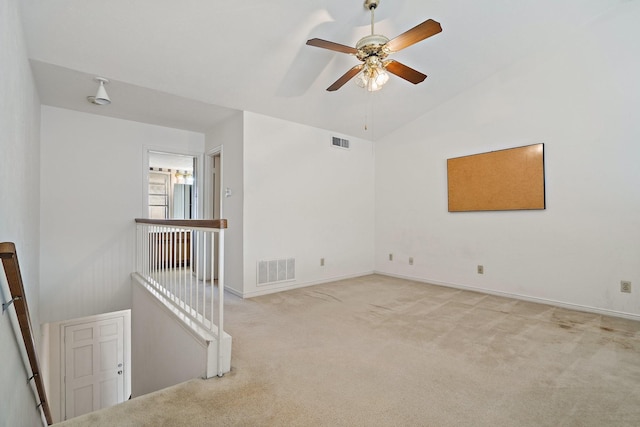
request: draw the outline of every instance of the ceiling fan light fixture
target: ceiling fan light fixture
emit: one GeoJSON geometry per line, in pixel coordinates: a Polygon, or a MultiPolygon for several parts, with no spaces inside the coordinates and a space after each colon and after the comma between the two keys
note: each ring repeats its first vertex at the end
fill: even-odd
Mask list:
{"type": "Polygon", "coordinates": [[[388,83],[389,75],[378,57],[372,56],[366,59],[364,68],[357,77],[355,81],[358,86],[366,89],[371,92],[380,90],[384,84],[388,83]]]}
{"type": "Polygon", "coordinates": [[[381,86],[382,86],[387,83],[389,79],[389,75],[388,74],[385,70],[384,68],[375,68],[377,69],[373,70],[372,75],[374,81],[376,85],[381,86]]]}
{"type": "Polygon", "coordinates": [[[360,74],[356,79],[356,83],[359,87],[366,88],[368,91],[373,92],[382,89],[383,85],[389,80],[389,76],[387,72],[382,68],[371,69],[363,70],[360,74]]]}

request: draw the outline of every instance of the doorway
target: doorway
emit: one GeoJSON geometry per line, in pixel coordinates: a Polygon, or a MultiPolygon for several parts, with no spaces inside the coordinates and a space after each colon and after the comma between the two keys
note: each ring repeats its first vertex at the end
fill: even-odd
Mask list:
{"type": "Polygon", "coordinates": [[[64,327],[65,359],[65,418],[68,419],[117,404],[124,401],[124,323],[122,317],[64,327]]]}
{"type": "MultiPolygon", "coordinates": [[[[207,219],[219,219],[223,218],[223,206],[222,187],[223,183],[222,164],[222,146],[221,146],[207,152],[206,174],[207,178],[207,192],[206,203],[207,207],[205,214],[207,219]]],[[[218,257],[219,245],[217,239],[214,242],[214,252],[213,279],[218,280],[218,257]]]]}
{"type": "Polygon", "coordinates": [[[171,153],[153,150],[148,150],[147,189],[146,203],[147,217],[151,219],[193,219],[198,218],[197,205],[197,187],[198,183],[197,174],[197,157],[192,155],[171,153]]]}
{"type": "Polygon", "coordinates": [[[211,156],[212,170],[211,174],[212,176],[212,197],[211,206],[212,212],[211,219],[222,219],[222,211],[221,186],[222,182],[221,157],[221,151],[211,156]]]}
{"type": "Polygon", "coordinates": [[[54,364],[51,365],[50,381],[59,374],[60,394],[55,393],[56,388],[52,386],[52,413],[56,422],[61,421],[120,403],[128,399],[131,393],[131,345],[130,341],[131,325],[131,310],[120,311],[75,319],[48,325],[47,332],[51,340],[51,355],[59,354],[59,359],[55,356],[52,361],[58,360],[59,372],[54,364]],[[59,401],[59,407],[54,403],[59,401]]]}

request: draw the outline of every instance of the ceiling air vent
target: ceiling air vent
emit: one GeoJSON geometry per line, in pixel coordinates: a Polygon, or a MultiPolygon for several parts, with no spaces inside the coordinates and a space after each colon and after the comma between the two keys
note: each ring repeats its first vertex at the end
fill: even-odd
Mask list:
{"type": "Polygon", "coordinates": [[[337,137],[333,136],[335,137],[332,137],[332,146],[335,147],[347,149],[350,147],[349,140],[337,137]]]}

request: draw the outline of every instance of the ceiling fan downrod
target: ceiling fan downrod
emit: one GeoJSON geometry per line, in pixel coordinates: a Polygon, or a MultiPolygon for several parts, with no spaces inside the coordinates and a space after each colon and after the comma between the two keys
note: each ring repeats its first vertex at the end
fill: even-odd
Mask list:
{"type": "Polygon", "coordinates": [[[371,14],[371,35],[374,35],[374,11],[377,7],[379,4],[379,0],[365,0],[364,6],[369,10],[370,10],[371,14]]]}

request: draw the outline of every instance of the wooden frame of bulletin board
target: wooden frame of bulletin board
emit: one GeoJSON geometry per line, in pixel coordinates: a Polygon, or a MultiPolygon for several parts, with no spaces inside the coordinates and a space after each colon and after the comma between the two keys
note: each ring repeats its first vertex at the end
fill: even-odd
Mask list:
{"type": "Polygon", "coordinates": [[[448,159],[447,164],[448,190],[448,212],[488,211],[509,210],[536,210],[545,209],[544,143],[448,159]]]}

